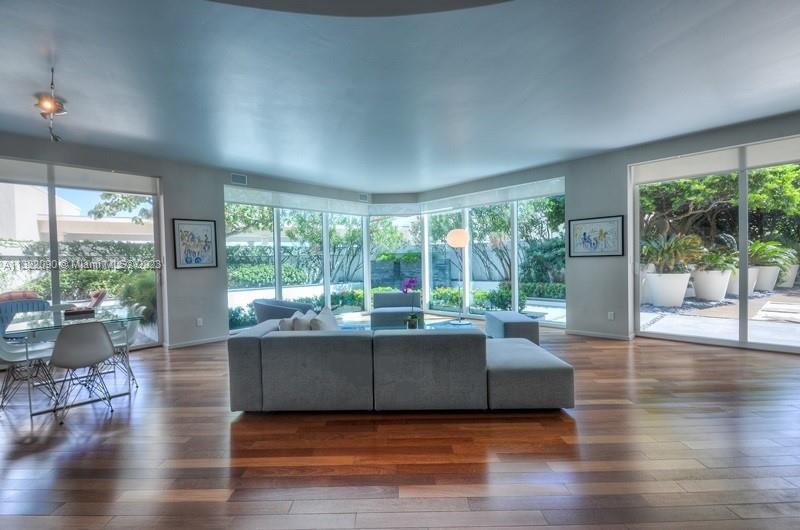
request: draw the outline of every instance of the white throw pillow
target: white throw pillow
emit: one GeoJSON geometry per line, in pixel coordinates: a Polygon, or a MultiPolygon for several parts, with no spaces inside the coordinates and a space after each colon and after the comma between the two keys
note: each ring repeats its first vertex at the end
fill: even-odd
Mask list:
{"type": "Polygon", "coordinates": [[[279,331],[292,331],[294,328],[294,320],[303,316],[302,312],[296,311],[291,317],[287,318],[280,319],[278,323],[278,327],[279,331]]]}
{"type": "Polygon", "coordinates": [[[321,331],[337,331],[339,327],[335,317],[330,308],[325,306],[315,318],[311,320],[311,329],[321,331]]]}
{"type": "Polygon", "coordinates": [[[309,310],[306,314],[294,319],[293,320],[293,331],[307,331],[311,330],[311,320],[315,318],[317,315],[313,310],[309,310]]]}

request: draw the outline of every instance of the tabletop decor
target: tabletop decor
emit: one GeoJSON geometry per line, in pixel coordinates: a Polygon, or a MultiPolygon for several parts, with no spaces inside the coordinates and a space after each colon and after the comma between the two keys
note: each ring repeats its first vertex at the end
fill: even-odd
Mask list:
{"type": "Polygon", "coordinates": [[[569,220],[569,257],[589,257],[624,256],[624,215],[569,220]]]}
{"type": "Polygon", "coordinates": [[[176,269],[189,268],[208,268],[217,267],[216,222],[212,220],[173,219],[175,251],[175,265],[176,269]]]}

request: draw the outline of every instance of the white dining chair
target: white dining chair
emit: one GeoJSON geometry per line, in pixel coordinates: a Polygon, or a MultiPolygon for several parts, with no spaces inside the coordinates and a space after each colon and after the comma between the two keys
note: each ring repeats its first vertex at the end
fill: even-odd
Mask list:
{"type": "Polygon", "coordinates": [[[5,408],[24,383],[36,384],[51,398],[55,398],[55,392],[47,363],[53,353],[53,342],[34,342],[27,345],[23,342],[10,342],[0,337],[0,363],[7,365],[0,392],[0,409],[5,408]]]}
{"type": "MultiPolygon", "coordinates": [[[[138,388],[140,387],[130,364],[130,348],[135,341],[140,322],[139,320],[132,320],[124,323],[124,327],[114,326],[106,326],[115,348],[115,355],[108,361],[114,369],[118,368],[130,377],[132,383],[138,388]]],[[[131,308],[131,313],[139,317],[143,315],[145,308],[143,305],[137,304],[131,308]]]]}
{"type": "Polygon", "coordinates": [[[56,398],[55,413],[62,423],[80,393],[80,388],[85,388],[91,396],[107,404],[113,413],[110,393],[102,376],[103,366],[115,353],[115,348],[104,324],[97,322],[89,322],[64,326],[55,342],[50,363],[51,368],[63,369],[67,372],[60,381],[56,398]]]}

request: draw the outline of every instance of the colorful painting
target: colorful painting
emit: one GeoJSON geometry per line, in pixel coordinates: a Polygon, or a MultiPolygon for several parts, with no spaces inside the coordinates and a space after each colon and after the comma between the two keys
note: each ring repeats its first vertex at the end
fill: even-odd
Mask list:
{"type": "Polygon", "coordinates": [[[212,220],[201,220],[173,219],[175,247],[175,268],[196,268],[217,267],[216,222],[212,220]]]}
{"type": "Polygon", "coordinates": [[[624,256],[624,216],[613,216],[589,219],[569,220],[569,232],[570,240],[569,253],[570,257],[624,256]]]}

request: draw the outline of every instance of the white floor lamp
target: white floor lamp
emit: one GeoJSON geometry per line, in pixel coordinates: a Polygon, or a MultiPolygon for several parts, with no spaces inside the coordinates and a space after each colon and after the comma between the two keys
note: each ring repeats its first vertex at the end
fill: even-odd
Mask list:
{"type": "MultiPolygon", "coordinates": [[[[469,234],[467,230],[462,228],[457,228],[449,231],[446,237],[447,244],[452,248],[457,249],[461,249],[462,263],[462,277],[464,268],[463,266],[465,259],[465,249],[469,242],[469,234]]],[[[459,317],[457,321],[452,321],[451,325],[471,325],[471,323],[463,319],[463,309],[464,305],[463,294],[463,288],[462,290],[462,301],[459,307],[459,317]]],[[[465,278],[462,279],[465,283],[465,278]]]]}

